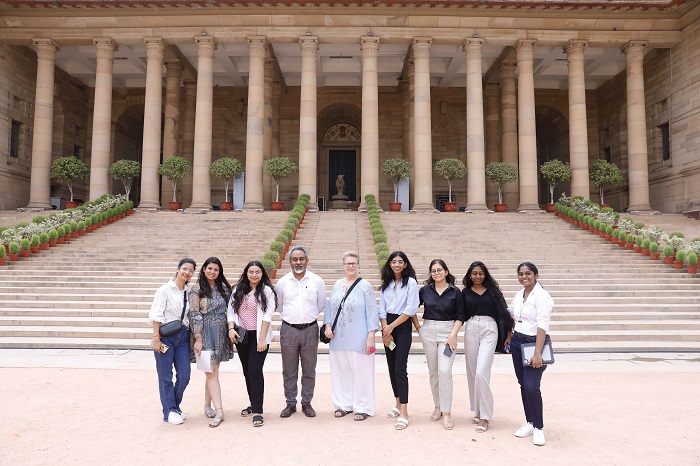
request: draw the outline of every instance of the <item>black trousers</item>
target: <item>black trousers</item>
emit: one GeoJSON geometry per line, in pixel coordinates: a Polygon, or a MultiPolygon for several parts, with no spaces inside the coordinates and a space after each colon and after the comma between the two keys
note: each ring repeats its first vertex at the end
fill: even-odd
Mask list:
{"type": "MultiPolygon", "coordinates": [[[[409,388],[407,370],[407,362],[412,340],[412,324],[411,319],[408,319],[392,331],[393,340],[396,346],[393,351],[386,347],[385,350],[391,384],[395,398],[399,398],[400,404],[407,404],[409,388]]],[[[387,324],[391,324],[400,316],[388,313],[387,316],[387,324]]]]}
{"type": "Polygon", "coordinates": [[[248,330],[246,334],[246,341],[241,344],[236,344],[237,351],[239,355],[246,383],[246,387],[253,413],[263,413],[264,383],[263,367],[269,348],[268,344],[264,352],[257,352],[257,332],[254,330],[248,330]]]}

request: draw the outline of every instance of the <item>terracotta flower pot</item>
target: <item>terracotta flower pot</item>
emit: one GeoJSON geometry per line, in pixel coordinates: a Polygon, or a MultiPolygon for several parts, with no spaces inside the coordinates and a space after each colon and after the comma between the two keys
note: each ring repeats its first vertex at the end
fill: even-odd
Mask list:
{"type": "Polygon", "coordinates": [[[220,206],[220,209],[223,211],[232,211],[233,209],[233,203],[231,202],[222,202],[220,206]]]}
{"type": "Polygon", "coordinates": [[[624,248],[626,247],[626,241],[620,240],[620,242],[618,244],[619,247],[624,248]]]}
{"type": "Polygon", "coordinates": [[[443,205],[445,212],[456,212],[456,207],[457,203],[455,202],[445,202],[443,205]]]}
{"type": "Polygon", "coordinates": [[[274,211],[282,211],[284,207],[284,202],[273,201],[272,203],[271,201],[271,209],[274,211]]]}
{"type": "Polygon", "coordinates": [[[20,253],[20,257],[27,258],[25,257],[30,257],[30,250],[21,250],[20,253]]]}
{"type": "Polygon", "coordinates": [[[555,212],[555,204],[551,203],[547,203],[545,206],[546,210],[546,212],[550,213],[555,212]]]}
{"type": "Polygon", "coordinates": [[[84,236],[86,232],[85,229],[81,229],[83,230],[78,230],[78,236],[84,236]]]}
{"type": "Polygon", "coordinates": [[[642,255],[645,256],[650,256],[651,253],[649,249],[643,249],[642,251],[642,255]]]}
{"type": "Polygon", "coordinates": [[[64,236],[64,242],[66,242],[66,243],[71,241],[71,237],[70,233],[64,236]]]}
{"type": "Polygon", "coordinates": [[[604,237],[606,239],[604,240],[611,241],[612,239],[612,235],[606,233],[604,237]]]}
{"type": "Polygon", "coordinates": [[[49,244],[47,243],[43,243],[39,245],[39,249],[42,250],[48,250],[49,244]]]}
{"type": "Polygon", "coordinates": [[[169,209],[173,211],[175,211],[181,208],[182,207],[182,203],[180,202],[173,202],[171,201],[167,204],[169,204],[169,209]]]}
{"type": "Polygon", "coordinates": [[[275,279],[276,277],[277,270],[273,270],[272,273],[269,274],[269,278],[271,279],[275,279]]]}
{"type": "Polygon", "coordinates": [[[619,238],[611,237],[611,242],[614,244],[619,244],[619,238]]]}
{"type": "Polygon", "coordinates": [[[66,209],[73,208],[77,207],[78,206],[78,202],[74,201],[65,201],[65,205],[66,209]]]}
{"type": "Polygon", "coordinates": [[[674,262],[673,257],[668,256],[664,256],[663,259],[663,264],[667,264],[669,265],[673,263],[674,262]]]}
{"type": "Polygon", "coordinates": [[[6,259],[5,257],[1,257],[0,260],[0,266],[3,266],[5,263],[6,259]]]}
{"type": "Polygon", "coordinates": [[[656,252],[658,253],[650,253],[650,259],[653,260],[658,260],[660,256],[660,253],[656,252]]]}
{"type": "Polygon", "coordinates": [[[63,237],[58,237],[55,243],[56,244],[64,244],[64,242],[65,242],[63,237]]]}
{"type": "Polygon", "coordinates": [[[78,231],[74,231],[76,232],[71,232],[71,238],[74,238],[72,239],[78,238],[79,234],[78,231]]]}
{"type": "Polygon", "coordinates": [[[601,231],[598,233],[600,238],[605,239],[606,235],[606,233],[602,231],[601,231]]]}
{"type": "Polygon", "coordinates": [[[674,260],[673,263],[674,270],[675,269],[682,269],[683,267],[683,261],[674,260]]]}
{"type": "Polygon", "coordinates": [[[689,265],[687,269],[688,269],[688,273],[693,275],[697,273],[698,266],[696,265],[689,265]]]}
{"type": "Polygon", "coordinates": [[[633,250],[635,246],[634,243],[626,243],[625,247],[626,247],[627,250],[633,250]]]}
{"type": "Polygon", "coordinates": [[[401,208],[402,203],[398,202],[390,202],[389,204],[391,213],[392,212],[398,212],[402,209],[401,208]]]}
{"type": "Polygon", "coordinates": [[[15,254],[9,253],[7,255],[9,259],[11,262],[20,260],[19,259],[19,254],[15,254]]]}
{"type": "Polygon", "coordinates": [[[32,254],[38,254],[40,249],[39,246],[30,246],[31,255],[32,254]]]}
{"type": "Polygon", "coordinates": [[[503,203],[498,203],[494,205],[494,208],[495,212],[506,212],[507,204],[503,203]]]}
{"type": "Polygon", "coordinates": [[[643,249],[642,246],[636,246],[635,244],[634,248],[634,252],[637,253],[642,253],[643,249]]]}

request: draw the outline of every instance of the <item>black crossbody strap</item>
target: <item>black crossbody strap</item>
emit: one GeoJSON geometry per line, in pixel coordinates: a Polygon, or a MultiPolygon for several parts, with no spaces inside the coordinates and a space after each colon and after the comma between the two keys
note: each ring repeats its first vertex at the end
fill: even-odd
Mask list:
{"type": "Polygon", "coordinates": [[[186,293],[187,291],[185,288],[183,291],[183,307],[181,316],[180,321],[184,323],[184,319],[187,301],[186,293]]]}
{"type": "Polygon", "coordinates": [[[340,303],[339,308],[331,328],[331,331],[334,332],[338,319],[339,316],[343,307],[343,305],[348,296],[356,285],[363,279],[359,278],[351,285],[346,294],[343,298],[340,303]]]}

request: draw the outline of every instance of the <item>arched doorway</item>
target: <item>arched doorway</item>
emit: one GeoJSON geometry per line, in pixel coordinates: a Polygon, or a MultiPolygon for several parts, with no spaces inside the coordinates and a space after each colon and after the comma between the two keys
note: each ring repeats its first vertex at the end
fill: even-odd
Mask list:
{"type": "MultiPolygon", "coordinates": [[[[144,109],[143,104],[136,104],[127,108],[119,115],[114,128],[114,140],[111,164],[118,160],[124,159],[142,162],[143,129],[144,109]]],[[[132,184],[130,198],[137,206],[140,199],[140,177],[137,177],[132,184]]],[[[113,185],[113,193],[124,193],[124,189],[121,183],[117,181],[113,185]]]]}
{"type": "MultiPolygon", "coordinates": [[[[538,172],[539,176],[538,181],[538,192],[539,202],[542,204],[548,203],[550,198],[549,187],[547,183],[539,172],[539,167],[545,162],[556,159],[567,164],[570,160],[569,147],[569,124],[567,118],[556,108],[544,105],[537,105],[535,109],[536,111],[536,129],[538,172]]],[[[563,192],[570,193],[570,182],[566,182],[558,185],[555,190],[554,195],[555,202],[560,197],[563,192]]]]}

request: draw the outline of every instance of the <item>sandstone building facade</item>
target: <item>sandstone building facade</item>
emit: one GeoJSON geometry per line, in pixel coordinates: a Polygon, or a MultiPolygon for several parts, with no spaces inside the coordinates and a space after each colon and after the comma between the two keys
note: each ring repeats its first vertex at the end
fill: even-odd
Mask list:
{"type": "Polygon", "coordinates": [[[184,207],[209,208],[223,201],[224,182],[209,175],[210,162],[224,156],[239,158],[245,169],[245,209],[269,208],[275,185],[261,170],[265,159],[288,155],[300,170],[282,181],[281,200],[290,201],[302,192],[312,195],[312,205],[329,202],[341,173],[353,208],[361,207],[364,194],[375,194],[385,209],[393,198],[393,184],[379,169],[388,158],[400,157],[411,163],[410,208],[423,212],[440,206],[447,194],[447,182],[433,173],[434,162],[445,157],[460,157],[468,167],[467,176],[452,183],[458,204],[476,212],[486,210],[497,201],[496,190],[483,177],[488,162],[503,161],[518,167],[519,181],[504,188],[509,210],[535,210],[548,201],[548,191],[538,171],[542,162],[556,158],[571,164],[574,177],[556,191],[599,199],[588,175],[591,163],[600,157],[616,163],[623,170],[624,184],[606,191],[606,201],[618,210],[677,212],[700,208],[700,5],[699,1],[409,0],[330,2],[315,0],[270,3],[257,0],[121,1],[0,0],[0,209],[50,208],[50,197],[67,197],[67,189],[49,178],[49,168],[56,157],[74,154],[90,166],[90,178],[76,188],[76,197],[85,200],[123,191],[106,170],[117,159],[138,160],[143,168],[131,195],[139,207],[164,207],[172,197],[171,186],[157,174],[158,164],[178,154],[191,160],[193,172],[178,188],[184,207]]]}

